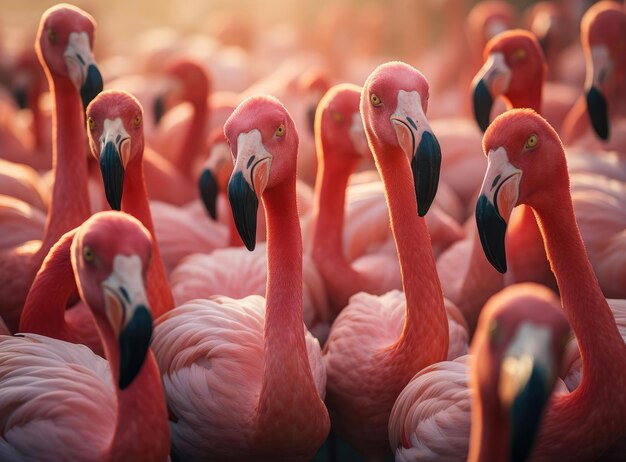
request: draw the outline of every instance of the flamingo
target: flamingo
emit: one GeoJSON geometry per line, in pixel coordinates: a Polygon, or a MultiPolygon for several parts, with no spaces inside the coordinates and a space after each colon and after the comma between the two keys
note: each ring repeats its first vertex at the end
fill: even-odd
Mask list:
{"type": "Polygon", "coordinates": [[[564,142],[569,145],[574,143],[588,147],[618,150],[622,153],[626,152],[626,129],[623,119],[626,114],[626,95],[624,91],[626,84],[626,67],[624,29],[626,25],[626,12],[616,2],[602,1],[588,8],[581,21],[581,39],[587,64],[585,84],[585,95],[580,97],[576,105],[568,115],[564,128],[564,142]],[[590,124],[594,134],[591,139],[582,135],[589,133],[590,124]]]}
{"type": "Polygon", "coordinates": [[[361,293],[353,296],[333,324],[323,353],[328,375],[328,404],[336,430],[360,452],[371,458],[382,457],[388,450],[387,423],[393,403],[401,390],[415,373],[428,365],[445,359],[450,354],[458,356],[466,351],[467,333],[461,321],[448,322],[443,296],[436,272],[426,224],[419,216],[426,213],[435,195],[439,171],[440,153],[438,144],[429,127],[425,114],[428,101],[428,83],[421,73],[405,63],[391,62],[375,68],[362,89],[360,109],[369,143],[385,187],[392,229],[398,250],[404,292],[392,291],[380,296],[361,293]]]}
{"type": "Polygon", "coordinates": [[[106,360],[95,355],[86,347],[35,334],[23,334],[13,337],[0,335],[0,373],[2,429],[0,441],[0,459],[8,461],[39,460],[43,457],[53,460],[82,460],[97,461],[132,460],[163,461],[169,454],[169,435],[165,402],[157,365],[149,346],[152,329],[152,320],[146,294],[146,272],[152,246],[148,232],[137,220],[119,212],[104,212],[93,216],[72,234],[71,244],[64,248],[82,299],[89,306],[106,350],[106,360]]]}
{"type": "Polygon", "coordinates": [[[8,327],[14,332],[18,325],[20,313],[30,286],[40,266],[51,247],[65,232],[79,225],[90,215],[86,180],[86,155],[84,151],[83,104],[88,103],[102,87],[102,80],[91,51],[95,24],[93,18],[78,8],[64,4],[52,7],[43,13],[35,44],[36,51],[46,74],[54,103],[53,112],[53,130],[55,142],[53,148],[54,184],[44,236],[41,242],[31,241],[2,251],[0,258],[0,298],[2,302],[0,313],[8,327]]]}
{"type": "Polygon", "coordinates": [[[576,222],[569,187],[569,180],[563,147],[556,133],[545,120],[530,109],[506,112],[493,121],[485,134],[484,147],[489,163],[476,209],[477,223],[485,254],[496,269],[504,271],[506,258],[504,244],[506,221],[513,207],[521,203],[532,207],[538,217],[548,256],[559,287],[563,307],[578,341],[582,358],[583,377],[579,387],[573,392],[556,399],[549,407],[539,434],[534,456],[538,460],[572,459],[581,460],[594,460],[626,433],[626,415],[621,407],[613,403],[621,402],[626,382],[626,345],[617,328],[614,316],[601,290],[590,263],[576,222]]]}
{"type": "Polygon", "coordinates": [[[444,361],[431,365],[415,375],[396,400],[389,419],[389,442],[397,461],[485,460],[510,460],[510,450],[520,457],[529,452],[541,411],[555,384],[569,334],[569,327],[555,294],[543,286],[531,282],[507,287],[490,298],[482,311],[470,350],[471,354],[449,361],[444,361]]]}
{"type": "Polygon", "coordinates": [[[295,195],[298,136],[293,121],[282,104],[270,96],[256,96],[242,102],[225,124],[225,133],[235,157],[235,166],[228,189],[237,227],[247,247],[253,249],[255,240],[256,208],[260,197],[265,205],[267,229],[267,297],[251,296],[238,300],[221,296],[206,300],[194,300],[178,307],[158,319],[152,345],[163,376],[163,382],[172,419],[171,426],[173,453],[186,459],[227,458],[263,460],[309,460],[329,433],[329,417],[323,401],[326,377],[318,342],[304,329],[302,315],[302,247],[295,195]]]}

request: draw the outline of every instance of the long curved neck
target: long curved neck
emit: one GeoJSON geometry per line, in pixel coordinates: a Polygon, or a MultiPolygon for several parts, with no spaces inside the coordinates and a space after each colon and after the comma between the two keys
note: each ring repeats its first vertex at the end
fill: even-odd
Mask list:
{"type": "Polygon", "coordinates": [[[539,436],[536,452],[550,458],[559,454],[566,458],[595,459],[626,431],[626,417],[620,404],[626,385],[626,346],[616,326],[615,320],[600,287],[589,260],[576,222],[568,185],[560,193],[547,196],[535,208],[545,242],[548,256],[559,287],[563,307],[578,341],[583,365],[583,377],[578,388],[570,394],[558,398],[549,409],[539,436]]]}
{"type": "Polygon", "coordinates": [[[153,240],[153,256],[148,271],[148,296],[155,319],[174,307],[173,297],[157,242],[146,190],[143,168],[142,159],[138,158],[128,162],[125,174],[121,210],[139,219],[150,233],[153,240]]]}
{"type": "Polygon", "coordinates": [[[430,243],[430,236],[424,219],[418,216],[414,185],[407,157],[400,148],[395,148],[393,152],[387,152],[382,156],[376,155],[376,163],[384,184],[390,217],[390,222],[396,245],[401,271],[403,288],[406,298],[406,319],[402,334],[396,346],[396,351],[412,356],[417,355],[424,360],[424,366],[446,359],[449,341],[447,317],[443,301],[443,295],[430,243]]]}
{"type": "Polygon", "coordinates": [[[209,111],[206,97],[192,103],[193,109],[193,114],[186,134],[184,140],[181,151],[178,155],[178,164],[183,174],[190,178],[193,173],[194,162],[201,151],[207,136],[206,130],[209,111]]]}
{"type": "Polygon", "coordinates": [[[483,396],[477,391],[472,398],[472,419],[470,439],[470,445],[468,457],[468,462],[483,462],[502,461],[509,460],[508,450],[510,434],[506,420],[499,417],[501,412],[498,407],[494,396],[483,396]]]}
{"type": "Polygon", "coordinates": [[[71,342],[71,336],[67,329],[64,315],[69,299],[77,290],[71,260],[70,248],[76,231],[75,229],[65,234],[53,247],[44,261],[29,291],[20,320],[19,331],[35,333],[71,342]]]}
{"type": "Polygon", "coordinates": [[[36,149],[40,155],[47,154],[43,150],[46,146],[44,121],[45,122],[39,102],[42,94],[46,90],[45,80],[37,78],[37,82],[33,86],[32,91],[29,92],[28,99],[28,106],[32,113],[33,118],[32,123],[32,130],[36,149]]]}
{"type": "Polygon", "coordinates": [[[159,370],[152,352],[148,350],[144,363],[140,371],[130,385],[123,390],[119,389],[119,345],[116,337],[105,315],[101,313],[93,313],[96,321],[104,347],[106,357],[109,362],[117,404],[117,414],[115,430],[109,448],[110,460],[135,460],[158,461],[164,460],[169,452],[169,431],[167,413],[159,370]]]}
{"type": "Polygon", "coordinates": [[[515,108],[529,108],[534,110],[541,115],[542,103],[543,79],[531,81],[524,91],[516,92],[513,94],[507,94],[507,109],[509,110],[515,108]]]}
{"type": "Polygon", "coordinates": [[[302,244],[301,233],[295,198],[295,177],[264,191],[263,202],[265,207],[267,227],[267,265],[266,310],[264,332],[264,369],[258,408],[258,432],[271,440],[282,437],[278,435],[263,434],[281,422],[288,428],[293,424],[294,413],[299,414],[298,407],[314,400],[320,401],[314,383],[308,359],[304,336],[304,327],[302,309],[302,244]],[[278,396],[289,396],[290,400],[274,400],[278,396]]]}
{"type": "Polygon", "coordinates": [[[40,253],[45,256],[51,248],[65,232],[82,224],[90,215],[90,209],[87,185],[87,168],[86,137],[83,121],[82,103],[77,90],[68,78],[52,77],[49,81],[54,104],[52,115],[53,125],[53,158],[54,182],[51,203],[40,253]]]}

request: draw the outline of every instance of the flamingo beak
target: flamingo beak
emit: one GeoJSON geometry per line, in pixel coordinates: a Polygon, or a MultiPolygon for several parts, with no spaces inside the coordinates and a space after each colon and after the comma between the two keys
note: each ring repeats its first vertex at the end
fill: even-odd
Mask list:
{"type": "Polygon", "coordinates": [[[201,199],[209,215],[215,220],[217,219],[217,199],[220,191],[226,191],[228,182],[232,172],[232,158],[228,146],[225,142],[219,142],[214,144],[199,179],[198,184],[201,199]]]}
{"type": "Polygon", "coordinates": [[[473,88],[473,102],[475,119],[482,131],[486,130],[490,122],[490,116],[494,98],[506,92],[510,84],[511,76],[511,72],[505,61],[504,54],[499,53],[491,53],[483,66],[476,75],[472,84],[473,88]]]}
{"type": "Polygon", "coordinates": [[[64,53],[64,59],[68,68],[69,76],[80,93],[83,104],[83,108],[86,109],[88,105],[103,89],[103,80],[92,53],[89,37],[86,32],[73,32],[69,34],[68,44],[64,53]]]}
{"type": "Polygon", "coordinates": [[[157,125],[159,124],[165,112],[165,104],[164,97],[160,95],[156,97],[153,103],[154,124],[157,125]]]}
{"type": "Polygon", "coordinates": [[[246,133],[239,134],[237,141],[237,155],[234,168],[228,186],[228,195],[237,229],[248,250],[254,250],[256,242],[256,231],[258,204],[267,185],[271,164],[272,157],[263,145],[260,132],[256,129],[246,133]]]}
{"type": "Polygon", "coordinates": [[[427,213],[435,197],[438,187],[441,159],[441,152],[439,144],[429,125],[422,107],[421,98],[417,91],[407,92],[401,89],[398,94],[398,102],[396,112],[392,114],[391,119],[399,144],[409,159],[413,175],[418,211],[418,215],[422,217],[427,213]]]}
{"type": "Polygon", "coordinates": [[[370,151],[360,111],[355,111],[352,116],[352,123],[349,130],[349,134],[356,153],[362,157],[366,157],[371,154],[370,151]]]}
{"type": "Polygon", "coordinates": [[[557,375],[554,366],[554,359],[551,347],[551,333],[548,327],[535,325],[527,322],[521,325],[503,358],[501,365],[498,386],[499,399],[510,418],[511,438],[510,452],[513,460],[526,460],[532,451],[534,441],[544,410],[554,386],[557,375]]]}
{"type": "Polygon", "coordinates": [[[505,273],[507,269],[505,245],[505,237],[508,220],[512,210],[517,204],[519,193],[519,185],[521,180],[522,172],[509,163],[506,151],[503,147],[489,151],[487,169],[476,207],[476,221],[481,242],[485,255],[491,264],[501,273],[505,273]]]}
{"type": "Polygon", "coordinates": [[[104,122],[104,127],[103,134],[101,138],[101,149],[99,160],[105,191],[108,203],[113,210],[121,210],[121,202],[123,193],[125,166],[127,164],[130,154],[130,137],[126,131],[120,117],[113,120],[107,119],[104,122]]]}
{"type": "Polygon", "coordinates": [[[113,261],[113,270],[110,275],[102,284],[105,295],[105,308],[107,317],[114,331],[118,337],[119,347],[119,388],[123,390],[130,385],[139,372],[143,364],[149,348],[152,335],[152,318],[145,289],[141,259],[136,255],[127,256],[118,254],[113,261]]]}
{"type": "Polygon", "coordinates": [[[218,186],[217,181],[211,170],[205,168],[199,177],[198,186],[201,199],[208,213],[213,220],[217,220],[217,208],[218,186]]]}
{"type": "Polygon", "coordinates": [[[592,125],[595,132],[599,138],[606,141],[609,137],[608,106],[606,97],[603,90],[606,88],[607,81],[607,77],[612,74],[613,66],[608,49],[604,46],[596,46],[591,49],[591,66],[588,67],[588,76],[585,88],[587,89],[586,94],[587,110],[592,125]]]}

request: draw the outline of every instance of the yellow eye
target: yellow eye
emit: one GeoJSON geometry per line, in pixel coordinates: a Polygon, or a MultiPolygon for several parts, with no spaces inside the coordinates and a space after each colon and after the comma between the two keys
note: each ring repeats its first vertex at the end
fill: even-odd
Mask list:
{"type": "Polygon", "coordinates": [[[531,149],[537,146],[538,142],[538,137],[536,134],[532,134],[528,139],[526,142],[525,147],[527,149],[531,149]]]}
{"type": "Polygon", "coordinates": [[[343,121],[343,117],[341,113],[337,112],[333,112],[333,118],[335,122],[339,122],[343,121]]]}
{"type": "Polygon", "coordinates": [[[88,126],[90,130],[94,130],[96,126],[96,124],[94,120],[90,117],[88,119],[88,126]]]}
{"type": "Polygon", "coordinates": [[[521,48],[520,48],[515,51],[514,55],[516,59],[521,60],[525,59],[527,54],[525,49],[521,48]]]}
{"type": "Polygon", "coordinates": [[[86,246],[85,245],[83,252],[83,257],[86,262],[92,262],[95,258],[95,256],[93,252],[90,247],[86,246]]]}
{"type": "Polygon", "coordinates": [[[137,115],[134,119],[133,122],[136,127],[138,127],[141,123],[142,120],[141,115],[137,115]]]}
{"type": "Polygon", "coordinates": [[[57,37],[55,31],[51,29],[48,29],[47,32],[48,39],[52,44],[56,43],[57,37]]]}
{"type": "Polygon", "coordinates": [[[282,137],[285,135],[286,130],[285,125],[281,123],[279,127],[277,128],[275,132],[275,136],[282,137]]]}
{"type": "Polygon", "coordinates": [[[375,94],[372,94],[370,98],[371,102],[374,106],[380,106],[382,103],[381,99],[375,94]]]}

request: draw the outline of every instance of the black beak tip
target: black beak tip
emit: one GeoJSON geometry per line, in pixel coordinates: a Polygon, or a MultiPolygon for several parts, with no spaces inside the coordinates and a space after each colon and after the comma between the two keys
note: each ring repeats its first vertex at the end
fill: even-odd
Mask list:
{"type": "Polygon", "coordinates": [[[430,132],[424,131],[418,147],[414,156],[411,162],[418,209],[418,214],[421,218],[426,215],[435,198],[437,192],[440,173],[441,157],[441,150],[437,138],[430,132]]]}
{"type": "Polygon", "coordinates": [[[247,249],[251,251],[255,249],[256,241],[257,212],[258,208],[258,199],[255,193],[244,178],[242,172],[236,172],[232,177],[228,186],[228,195],[235,223],[240,236],[247,249]]]}
{"type": "Polygon", "coordinates": [[[217,210],[216,206],[218,194],[218,184],[211,170],[205,169],[200,176],[198,183],[199,190],[201,199],[208,213],[214,221],[217,219],[217,210]]]}
{"type": "Polygon", "coordinates": [[[98,68],[94,64],[89,64],[87,71],[87,76],[83,85],[80,91],[81,97],[83,104],[83,108],[86,109],[89,104],[103,89],[103,81],[102,76],[98,68]]]}
{"type": "Polygon", "coordinates": [[[163,116],[165,112],[165,105],[163,96],[159,96],[155,98],[153,105],[154,121],[155,125],[158,125],[163,116]]]}
{"type": "Polygon", "coordinates": [[[307,108],[307,123],[309,131],[311,135],[314,135],[315,117],[317,105],[313,104],[307,108]]]}
{"type": "Polygon", "coordinates": [[[484,195],[480,195],[477,203],[475,216],[482,247],[486,257],[495,269],[501,273],[506,273],[507,269],[505,245],[505,238],[507,225],[505,220],[501,217],[496,208],[484,195]]]}
{"type": "Polygon", "coordinates": [[[608,112],[607,101],[599,90],[595,87],[591,87],[586,96],[588,113],[593,127],[598,137],[605,141],[608,140],[609,135],[608,112]]]}
{"type": "Polygon", "coordinates": [[[122,331],[119,337],[120,361],[119,388],[123,390],[129,386],[135,378],[143,365],[148,352],[152,335],[152,317],[148,309],[145,306],[141,305],[135,309],[133,316],[127,325],[122,331]]]}
{"type": "Polygon", "coordinates": [[[112,142],[108,142],[100,156],[100,166],[107,200],[110,206],[113,210],[120,211],[123,192],[124,180],[124,168],[117,150],[112,142]]]}
{"type": "Polygon", "coordinates": [[[26,109],[28,104],[27,97],[27,92],[25,88],[17,88],[13,90],[13,96],[20,110],[21,109],[26,109]]]}
{"type": "Polygon", "coordinates": [[[473,94],[473,106],[475,119],[481,130],[485,132],[489,125],[491,109],[493,104],[493,98],[483,79],[481,79],[475,86],[473,94]]]}

